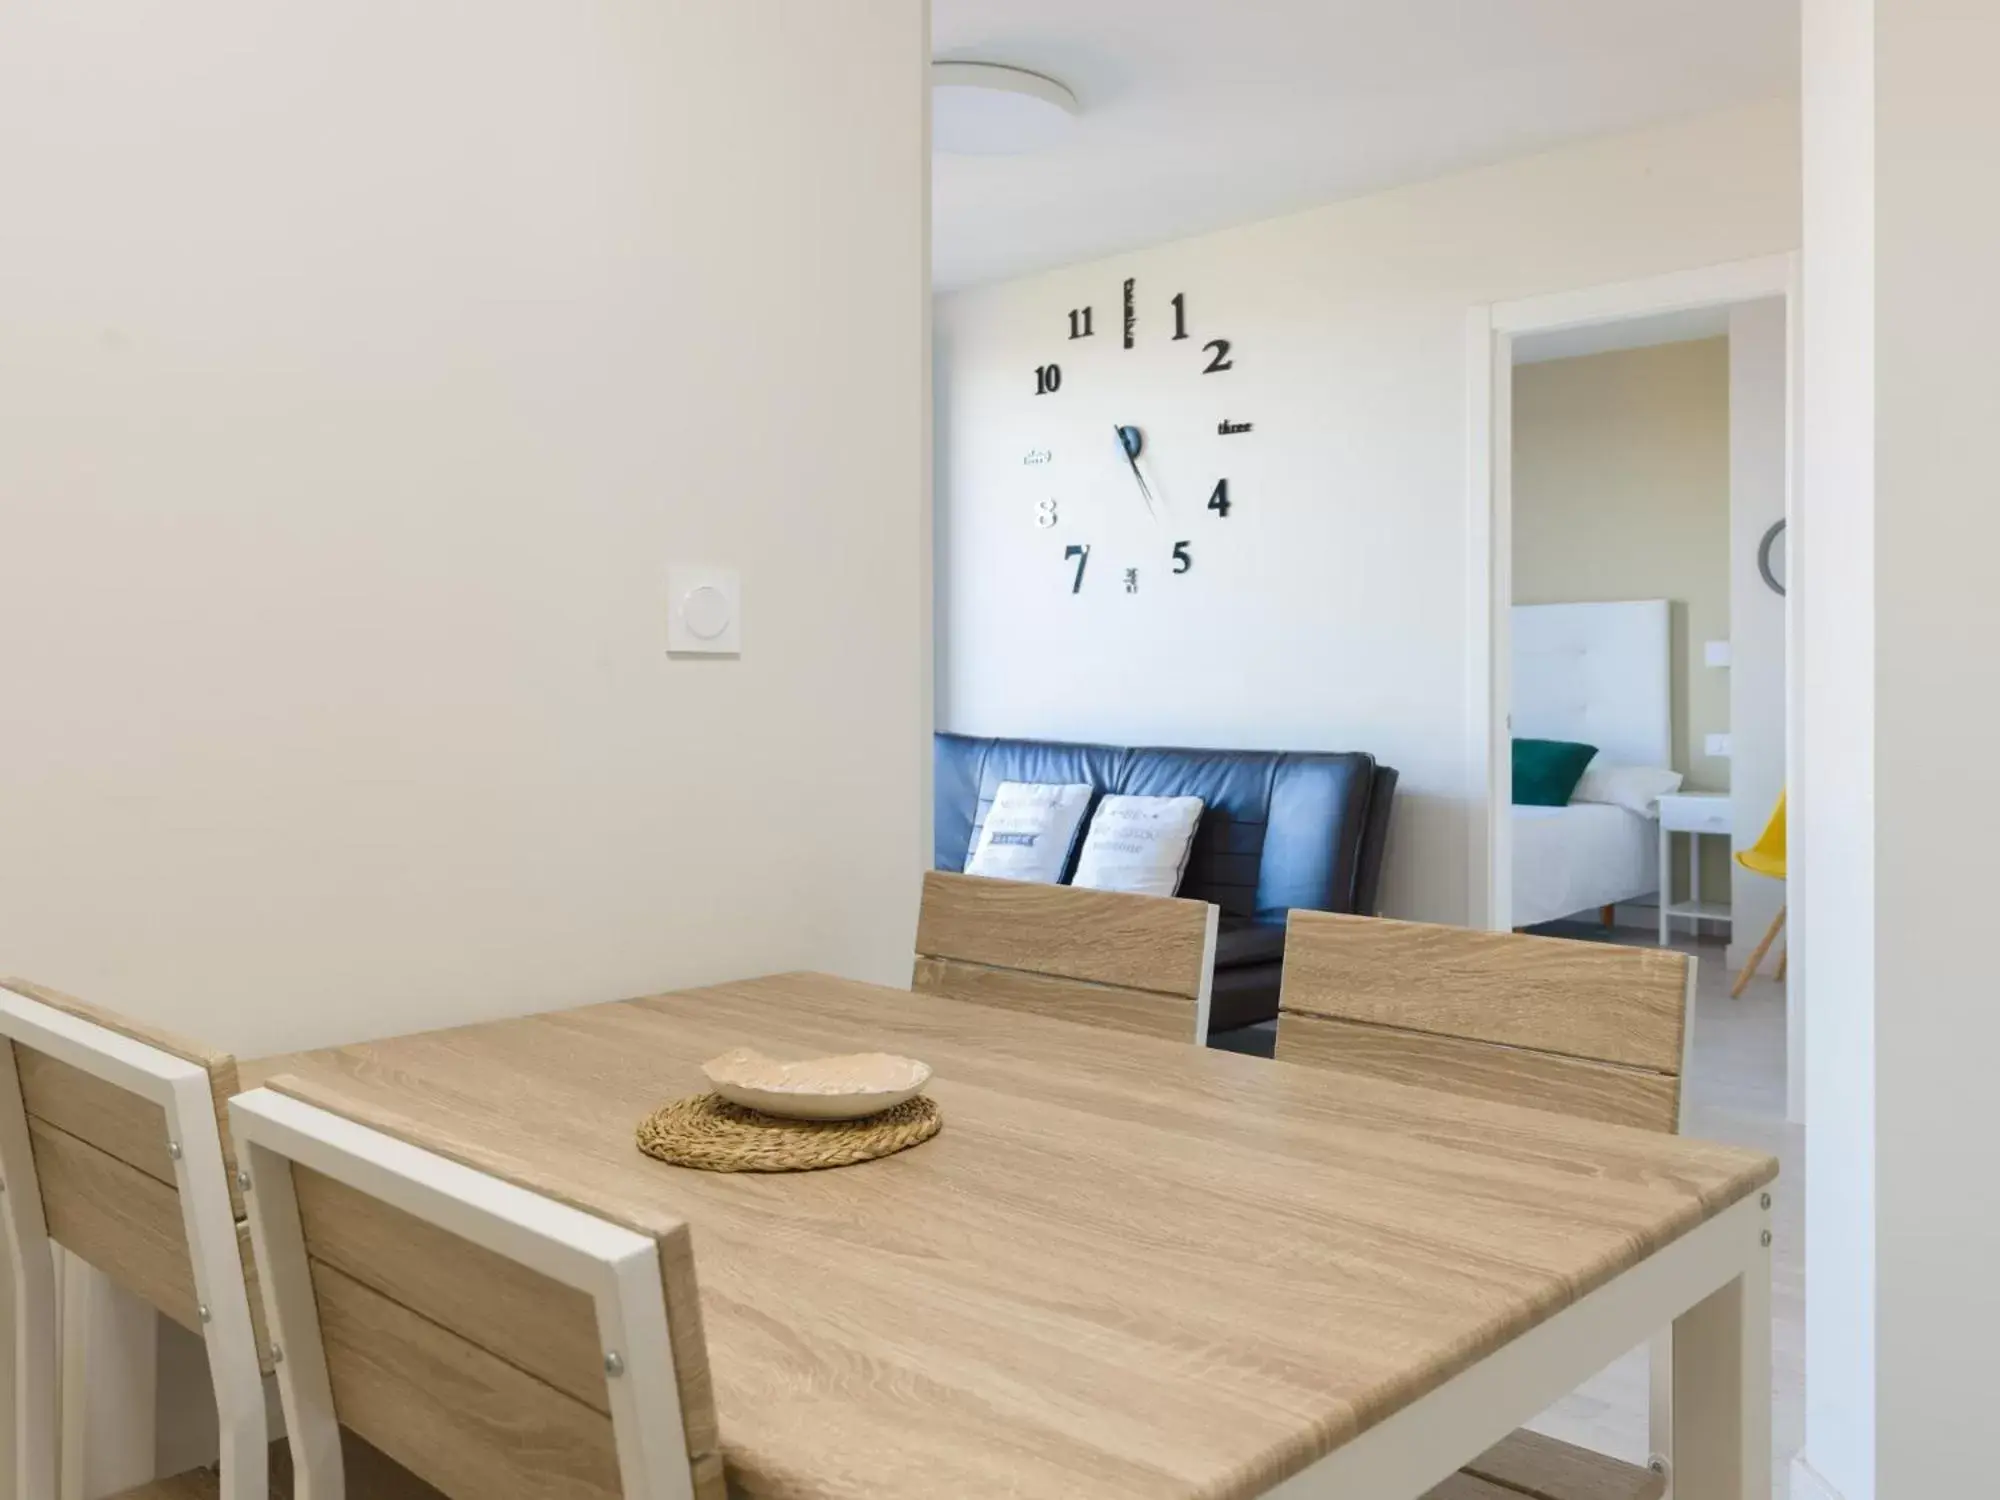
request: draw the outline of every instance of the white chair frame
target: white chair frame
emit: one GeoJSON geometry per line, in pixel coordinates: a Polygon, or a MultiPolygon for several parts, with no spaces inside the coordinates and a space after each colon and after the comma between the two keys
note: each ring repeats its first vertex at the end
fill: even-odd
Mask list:
{"type": "MultiPolygon", "coordinates": [[[[1671,1324],[1654,1336],[1650,1344],[1648,1432],[1649,1452],[1648,1466],[1667,1480],[1660,1500],[1675,1500],[1675,1483],[1671,1456],[1674,1452],[1674,1336],[1671,1324]]],[[[1687,1124],[1689,1077],[1696,1021],[1697,981],[1700,965],[1699,957],[1689,954],[1683,1002],[1683,1034],[1675,1133],[1684,1134],[1687,1124]]]]}
{"type": "MultiPolygon", "coordinates": [[[[0,1035],[162,1107],[218,1408],[222,1500],[268,1500],[268,1435],[263,1385],[209,1072],[195,1063],[0,986],[0,1035]]],[[[24,1500],[57,1495],[63,1425],[81,1420],[81,1413],[64,1411],[60,1398],[57,1305],[53,1258],[14,1049],[0,1047],[0,1192],[15,1288],[16,1492],[24,1500]]]]}
{"type": "Polygon", "coordinates": [[[692,1500],[694,1491],[667,1318],[659,1246],[653,1239],[270,1089],[257,1089],[230,1101],[232,1129],[249,1178],[247,1198],[269,1329],[281,1355],[277,1375],[293,1451],[296,1500],[346,1500],[339,1434],[291,1166],[302,1165],[592,1297],[596,1309],[623,1493],[630,1500],[692,1500]]]}

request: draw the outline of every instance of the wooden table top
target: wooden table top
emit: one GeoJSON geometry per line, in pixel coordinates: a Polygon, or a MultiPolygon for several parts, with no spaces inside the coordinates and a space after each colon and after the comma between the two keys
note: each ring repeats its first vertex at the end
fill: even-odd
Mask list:
{"type": "Polygon", "coordinates": [[[244,1069],[255,1080],[283,1071],[393,1114],[419,1143],[609,1215],[680,1215],[690,1221],[731,1490],[761,1497],[1235,1497],[1257,1494],[1774,1178],[1773,1159],[1737,1150],[813,975],[793,974],[275,1059],[244,1069]],[[938,1138],[888,1160],[828,1172],[768,1176],[707,1174],[656,1163],[634,1147],[635,1123],[663,1101],[706,1089],[698,1063],[738,1043],[786,1057],[881,1049],[929,1060],[945,1124],[938,1138]]]}

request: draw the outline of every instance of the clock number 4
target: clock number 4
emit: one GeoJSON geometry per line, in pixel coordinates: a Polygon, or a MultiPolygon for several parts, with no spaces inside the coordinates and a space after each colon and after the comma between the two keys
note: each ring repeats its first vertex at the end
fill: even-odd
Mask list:
{"type": "Polygon", "coordinates": [[[1071,310],[1068,314],[1070,329],[1069,338],[1073,340],[1094,336],[1094,330],[1092,326],[1093,310],[1090,306],[1077,310],[1071,310]]]}
{"type": "Polygon", "coordinates": [[[1071,544],[1065,547],[1064,556],[1065,561],[1075,559],[1076,569],[1072,586],[1072,595],[1080,592],[1091,547],[1086,544],[1071,544]]]}
{"type": "Polygon", "coordinates": [[[1207,503],[1207,509],[1216,512],[1219,518],[1227,518],[1232,503],[1229,497],[1229,482],[1227,477],[1219,480],[1207,503]]]}
{"type": "Polygon", "coordinates": [[[1037,396],[1057,392],[1060,388],[1062,376],[1059,365],[1049,364],[1036,368],[1037,396]]]}
{"type": "Polygon", "coordinates": [[[1173,572],[1177,575],[1187,573],[1191,569],[1192,561],[1189,549],[1191,544],[1187,541],[1180,541],[1175,544],[1172,555],[1174,563],[1173,572]]]}

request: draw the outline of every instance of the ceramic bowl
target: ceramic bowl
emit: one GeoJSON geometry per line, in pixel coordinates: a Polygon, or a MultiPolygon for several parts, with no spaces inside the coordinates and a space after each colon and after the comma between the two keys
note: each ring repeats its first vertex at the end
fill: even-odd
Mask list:
{"type": "Polygon", "coordinates": [[[803,1120],[850,1120],[882,1112],[917,1096],[931,1077],[931,1067],[917,1059],[881,1053],[866,1053],[788,1062],[776,1061],[748,1048],[737,1048],[708,1061],[702,1069],[717,1093],[733,1103],[770,1115],[803,1120]]]}

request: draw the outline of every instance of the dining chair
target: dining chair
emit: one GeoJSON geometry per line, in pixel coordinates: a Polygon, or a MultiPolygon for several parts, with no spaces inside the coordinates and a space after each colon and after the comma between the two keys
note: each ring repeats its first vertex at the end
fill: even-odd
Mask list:
{"type": "Polygon", "coordinates": [[[55,1496],[64,1467],[76,1476],[85,1446],[105,1439],[82,1431],[82,1382],[88,1372],[59,1354],[54,1245],[204,1339],[221,1435],[218,1492],[226,1500],[263,1500],[268,1492],[266,1421],[259,1350],[265,1347],[248,1287],[252,1272],[222,1108],[238,1084],[234,1059],[26,981],[8,978],[0,989],[0,1218],[4,1218],[15,1293],[15,1493],[23,1498],[55,1496]]]}
{"type": "MultiPolygon", "coordinates": [[[[1288,923],[1275,1056],[1279,1059],[1624,1126],[1678,1134],[1692,1029],[1696,960],[1676,950],[1568,940],[1294,910],[1288,923]]],[[[1657,1500],[1666,1490],[1672,1428],[1671,1330],[1651,1342],[1650,1464],[1636,1467],[1524,1429],[1503,1440],[1425,1500],[1657,1500]]]]}
{"type": "Polygon", "coordinates": [[[269,1322],[283,1356],[277,1368],[300,1500],[328,1500],[344,1493],[340,1430],[347,1427],[451,1500],[529,1500],[559,1494],[570,1500],[721,1500],[725,1489],[689,1233],[684,1220],[633,1208],[617,1222],[397,1139],[388,1121],[342,1101],[336,1109],[306,1085],[282,1078],[230,1101],[231,1117],[249,1179],[250,1219],[269,1322]]]}
{"type": "Polygon", "coordinates": [[[1207,1041],[1218,916],[1216,906],[1206,902],[932,872],[924,876],[912,986],[916,992],[1174,1040],[1207,1041]]]}
{"type": "MultiPolygon", "coordinates": [[[[1735,854],[1736,863],[1749,872],[1782,882],[1787,879],[1787,795],[1781,792],[1773,813],[1754,845],[1735,854]]],[[[1740,999],[1787,920],[1787,906],[1781,904],[1774,918],[1749,956],[1730,992],[1732,999],[1740,999]]],[[[1774,977],[1781,983],[1785,977],[1789,948],[1781,952],[1774,977]]]]}

